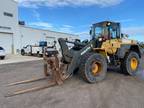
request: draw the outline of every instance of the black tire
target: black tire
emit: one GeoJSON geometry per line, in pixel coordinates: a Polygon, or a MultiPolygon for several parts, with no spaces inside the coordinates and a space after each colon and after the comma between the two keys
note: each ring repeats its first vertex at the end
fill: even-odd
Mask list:
{"type": "Polygon", "coordinates": [[[37,54],[38,57],[43,57],[43,54],[37,54]]]}
{"type": "Polygon", "coordinates": [[[40,56],[39,50],[36,55],[37,57],[41,57],[40,56]]]}
{"type": "Polygon", "coordinates": [[[90,83],[94,83],[104,80],[105,76],[106,78],[107,68],[107,62],[104,56],[100,54],[94,53],[86,53],[86,54],[82,56],[81,61],[80,69],[79,72],[80,70],[80,75],[86,82],[90,83]],[[95,75],[93,74],[91,68],[92,70],[92,66],[93,62],[96,62],[100,64],[101,68],[98,69],[101,69],[97,71],[99,71],[98,74],[95,75]]]}
{"type": "Polygon", "coordinates": [[[25,51],[23,50],[21,50],[21,55],[24,56],[25,55],[25,51]]]}
{"type": "Polygon", "coordinates": [[[138,53],[131,51],[131,52],[127,54],[121,63],[121,69],[123,73],[129,75],[136,76],[139,68],[140,62],[140,58],[138,54],[138,53]],[[134,57],[136,59],[138,64],[137,63],[137,68],[136,69],[132,69],[131,62],[131,61],[134,57]]]}
{"type": "Polygon", "coordinates": [[[2,56],[1,58],[0,56],[1,60],[3,60],[5,59],[5,56],[2,56]]]}

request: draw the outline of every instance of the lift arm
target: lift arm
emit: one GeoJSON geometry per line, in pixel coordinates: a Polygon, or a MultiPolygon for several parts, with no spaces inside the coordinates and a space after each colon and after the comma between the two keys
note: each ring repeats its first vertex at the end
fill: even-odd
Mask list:
{"type": "Polygon", "coordinates": [[[81,49],[77,51],[72,49],[69,49],[67,43],[77,44],[81,45],[83,44],[72,42],[70,42],[62,38],[60,38],[58,39],[62,52],[62,61],[63,63],[67,63],[68,65],[67,74],[73,74],[73,73],[75,70],[76,69],[79,67],[80,61],[81,56],[90,51],[91,51],[94,46],[94,42],[93,40],[89,42],[86,46],[81,49]]]}

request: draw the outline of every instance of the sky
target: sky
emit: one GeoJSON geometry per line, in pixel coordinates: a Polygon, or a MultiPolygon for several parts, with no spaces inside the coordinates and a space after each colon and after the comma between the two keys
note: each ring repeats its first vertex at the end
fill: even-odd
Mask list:
{"type": "Polygon", "coordinates": [[[100,22],[101,21],[108,20],[118,22],[122,23],[121,24],[123,34],[124,33],[129,34],[129,37],[140,41],[144,41],[144,13],[143,15],[144,9],[144,0],[19,0],[19,20],[24,21],[25,21],[27,26],[35,27],[36,28],[45,29],[62,32],[76,34],[78,34],[82,40],[89,38],[89,32],[90,26],[94,23],[100,22]]]}

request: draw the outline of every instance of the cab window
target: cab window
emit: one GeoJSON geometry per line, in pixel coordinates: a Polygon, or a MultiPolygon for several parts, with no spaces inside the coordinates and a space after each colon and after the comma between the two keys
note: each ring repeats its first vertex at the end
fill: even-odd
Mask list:
{"type": "Polygon", "coordinates": [[[117,30],[116,29],[110,28],[110,35],[112,39],[116,39],[117,37],[117,30]]]}

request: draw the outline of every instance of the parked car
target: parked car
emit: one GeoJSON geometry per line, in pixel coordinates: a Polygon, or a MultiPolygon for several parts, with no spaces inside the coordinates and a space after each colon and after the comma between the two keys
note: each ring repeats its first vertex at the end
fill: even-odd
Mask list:
{"type": "Polygon", "coordinates": [[[4,48],[0,47],[0,59],[3,59],[1,60],[5,59],[6,54],[4,48]]]}

